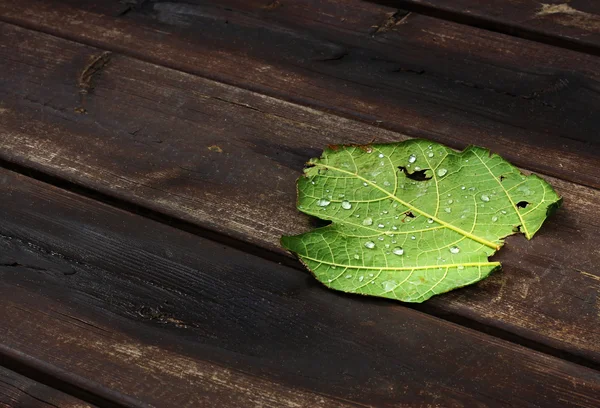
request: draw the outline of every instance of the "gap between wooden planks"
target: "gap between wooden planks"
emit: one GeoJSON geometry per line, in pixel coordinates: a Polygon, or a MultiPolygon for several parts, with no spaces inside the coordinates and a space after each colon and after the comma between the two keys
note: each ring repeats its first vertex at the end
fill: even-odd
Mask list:
{"type": "Polygon", "coordinates": [[[93,408],[95,407],[80,400],[32,380],[19,374],[0,366],[0,407],[7,408],[46,408],[50,407],[57,408],[93,408]]]}
{"type": "MultiPolygon", "coordinates": [[[[295,180],[305,162],[326,145],[336,143],[366,143],[376,136],[379,141],[406,140],[406,136],[198,77],[115,54],[94,78],[92,92],[81,93],[79,78],[101,54],[101,50],[5,24],[0,26],[6,58],[1,58],[0,92],[2,96],[0,134],[3,148],[0,157],[7,162],[16,163],[111,196],[281,254],[279,236],[310,229],[309,220],[295,210],[295,180]]],[[[599,190],[551,178],[547,178],[565,198],[565,208],[552,218],[533,241],[527,242],[521,237],[511,237],[496,259],[502,262],[505,270],[478,285],[439,297],[427,303],[443,313],[474,321],[529,340],[588,365],[597,365],[599,358],[597,324],[599,303],[597,266],[600,256],[594,245],[598,237],[599,190]]]]}
{"type": "Polygon", "coordinates": [[[128,399],[128,406],[261,407],[293,407],[420,406],[440,404],[447,407],[485,405],[597,406],[600,387],[600,373],[423,314],[382,299],[344,296],[324,288],[302,273],[5,170],[0,170],[0,187],[3,199],[0,203],[0,318],[3,332],[0,354],[22,354],[74,382],[88,392],[107,390],[128,399]]]}
{"type": "Polygon", "coordinates": [[[124,13],[125,6],[117,1],[94,3],[79,1],[8,0],[0,3],[0,19],[132,56],[262,93],[375,124],[381,127],[431,139],[458,148],[482,143],[517,165],[587,186],[600,187],[600,145],[597,134],[600,123],[600,100],[598,96],[599,58],[415,14],[388,24],[395,10],[358,0],[328,1],[305,0],[287,3],[280,7],[265,7],[264,1],[175,2],[161,3],[147,2],[124,13]]]}

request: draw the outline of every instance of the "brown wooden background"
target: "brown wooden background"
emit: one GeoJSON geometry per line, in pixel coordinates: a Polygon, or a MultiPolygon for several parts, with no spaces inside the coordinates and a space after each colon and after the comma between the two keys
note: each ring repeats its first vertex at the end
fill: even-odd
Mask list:
{"type": "Polygon", "coordinates": [[[0,406],[223,407],[349,407],[600,406],[600,251],[597,244],[600,233],[600,55],[600,5],[585,1],[543,4],[527,0],[481,2],[422,0],[365,2],[356,0],[146,1],[0,0],[0,406]],[[295,210],[295,182],[305,162],[328,144],[399,141],[421,136],[460,149],[470,144],[484,145],[524,169],[544,176],[564,198],[564,205],[531,242],[514,235],[496,257],[504,269],[481,283],[414,305],[346,295],[323,289],[278,243],[280,235],[307,231],[313,222],[295,210]]]}

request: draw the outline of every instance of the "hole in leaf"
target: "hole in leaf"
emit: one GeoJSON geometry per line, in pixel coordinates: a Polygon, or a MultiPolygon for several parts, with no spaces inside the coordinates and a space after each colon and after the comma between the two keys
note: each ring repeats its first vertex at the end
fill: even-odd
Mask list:
{"type": "Polygon", "coordinates": [[[502,175],[499,177],[500,182],[501,181],[503,181],[506,177],[502,175]]]}
{"type": "Polygon", "coordinates": [[[424,169],[416,171],[409,173],[407,169],[402,166],[397,167],[406,174],[405,175],[409,178],[409,179],[417,181],[424,181],[428,180],[432,178],[432,176],[427,176],[426,172],[430,169],[424,169]]]}
{"type": "Polygon", "coordinates": [[[403,223],[404,223],[407,217],[410,218],[415,218],[415,216],[411,211],[407,211],[404,213],[405,217],[400,221],[403,223]]]}
{"type": "Polygon", "coordinates": [[[517,209],[518,208],[526,208],[530,203],[526,201],[521,201],[516,204],[517,209]]]}
{"type": "Polygon", "coordinates": [[[513,227],[513,232],[521,232],[521,225],[516,225],[518,226],[513,227]]]}
{"type": "Polygon", "coordinates": [[[314,217],[310,219],[310,222],[311,226],[315,228],[319,228],[327,226],[333,223],[329,220],[325,220],[318,218],[314,217]]]}

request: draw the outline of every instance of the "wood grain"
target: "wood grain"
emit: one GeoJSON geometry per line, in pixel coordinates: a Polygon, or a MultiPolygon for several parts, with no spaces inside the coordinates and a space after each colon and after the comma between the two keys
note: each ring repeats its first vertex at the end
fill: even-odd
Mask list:
{"type": "Polygon", "coordinates": [[[283,99],[375,124],[380,127],[434,140],[459,148],[483,143],[518,165],[560,178],[600,188],[600,143],[596,131],[600,125],[598,83],[600,60],[596,57],[540,44],[416,14],[401,16],[392,9],[356,0],[300,1],[271,7],[267,1],[185,2],[146,2],[140,7],[125,6],[122,2],[7,0],[0,3],[0,19],[90,44],[283,99]]]}
{"type": "MultiPolygon", "coordinates": [[[[78,80],[85,69],[102,54],[100,50],[6,25],[1,27],[5,46],[0,68],[5,74],[0,80],[2,98],[0,127],[1,159],[38,170],[110,196],[280,254],[284,254],[278,243],[280,235],[303,232],[311,227],[310,220],[295,210],[295,182],[305,162],[329,143],[366,143],[374,137],[381,141],[399,141],[406,136],[205,79],[114,54],[94,78],[94,91],[81,95],[78,80]]],[[[594,245],[599,235],[600,191],[555,179],[547,178],[565,198],[564,209],[551,218],[532,242],[512,236],[497,257],[503,263],[504,271],[475,286],[457,291],[428,302],[424,310],[471,320],[567,354],[587,365],[600,363],[600,351],[597,340],[600,302],[598,298],[600,253],[594,245]]]]}
{"type": "Polygon", "coordinates": [[[593,54],[600,55],[600,7],[597,2],[586,0],[552,0],[546,1],[524,0],[516,0],[510,1],[494,0],[482,2],[471,0],[450,1],[446,0],[368,0],[375,3],[392,7],[398,7],[426,14],[507,34],[593,54]]]}
{"type": "Polygon", "coordinates": [[[4,352],[20,352],[138,401],[138,406],[306,407],[395,406],[556,406],[597,406],[600,387],[600,373],[425,315],[386,300],[344,296],[318,286],[304,273],[58,189],[2,169],[0,213],[0,302],[4,352]]]}
{"type": "MultiPolygon", "coordinates": [[[[93,408],[93,406],[68,395],[39,383],[0,366],[0,407],[5,408],[93,408]]],[[[3,361],[0,356],[0,363],[3,361]]]]}

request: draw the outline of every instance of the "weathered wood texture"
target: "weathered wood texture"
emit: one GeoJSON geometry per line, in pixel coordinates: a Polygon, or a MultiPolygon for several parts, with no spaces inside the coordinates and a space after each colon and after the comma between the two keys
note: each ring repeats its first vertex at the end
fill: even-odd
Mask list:
{"type": "Polygon", "coordinates": [[[44,31],[274,96],[374,123],[381,127],[442,142],[458,148],[482,142],[516,164],[557,177],[600,188],[600,146],[596,130],[600,127],[600,100],[598,96],[599,58],[416,14],[400,17],[392,9],[357,0],[274,2],[259,1],[147,2],[138,7],[117,2],[6,0],[0,2],[0,19],[44,31]]]}
{"type": "Polygon", "coordinates": [[[0,320],[5,332],[1,347],[19,351],[140,401],[139,406],[282,407],[407,406],[599,406],[600,373],[426,315],[386,300],[344,296],[318,286],[307,274],[204,239],[9,172],[2,169],[0,213],[0,320]]]}
{"type": "MultiPolygon", "coordinates": [[[[86,403],[73,397],[39,383],[0,366],[0,407],[5,408],[92,408],[93,406],[86,403]]],[[[3,359],[0,355],[0,365],[3,359]]]]}
{"type": "MultiPolygon", "coordinates": [[[[0,159],[30,167],[112,196],[282,254],[278,241],[281,235],[297,233],[310,228],[309,220],[295,210],[295,182],[305,161],[318,154],[324,145],[336,143],[365,143],[374,137],[381,141],[403,140],[405,136],[247,91],[115,54],[92,78],[93,90],[81,94],[80,74],[103,54],[100,50],[12,26],[2,25],[0,68],[4,74],[0,79],[1,104],[0,109],[0,159]]],[[[598,296],[600,254],[596,245],[599,233],[600,191],[551,178],[548,179],[565,198],[564,208],[552,218],[531,243],[519,237],[511,237],[496,259],[503,261],[504,271],[481,283],[427,302],[439,312],[465,317],[569,353],[596,364],[600,361],[598,330],[600,300],[598,296]]]]}
{"type": "Polygon", "coordinates": [[[383,5],[407,9],[442,18],[542,42],[594,54],[600,56],[600,5],[595,0],[548,0],[544,1],[528,0],[489,0],[485,1],[463,0],[367,0],[383,5]]]}

